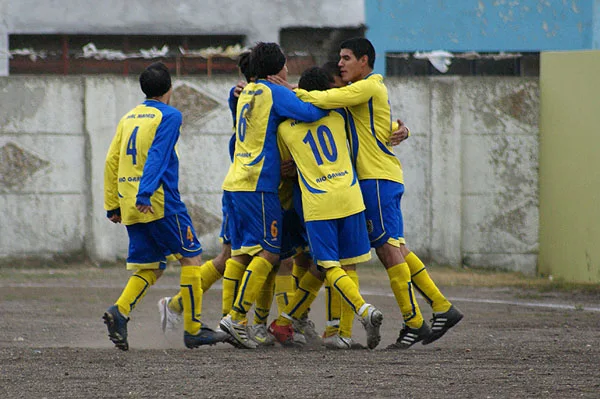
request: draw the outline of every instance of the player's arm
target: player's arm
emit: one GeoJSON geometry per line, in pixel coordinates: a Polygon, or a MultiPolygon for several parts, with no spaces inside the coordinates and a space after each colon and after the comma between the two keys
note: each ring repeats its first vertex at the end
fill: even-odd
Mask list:
{"type": "Polygon", "coordinates": [[[376,93],[378,83],[369,79],[364,79],[347,86],[339,88],[334,88],[323,91],[308,91],[301,89],[296,90],[296,94],[300,99],[325,109],[332,109],[352,106],[368,102],[371,97],[376,93]]]}
{"type": "Polygon", "coordinates": [[[309,103],[299,100],[293,92],[280,86],[272,86],[273,102],[273,109],[279,116],[296,120],[303,122],[314,122],[326,116],[329,113],[309,103]]]}
{"type": "Polygon", "coordinates": [[[120,207],[120,203],[118,193],[118,168],[119,164],[122,128],[122,122],[120,122],[118,126],[108,151],[105,162],[104,179],[104,207],[107,212],[107,216],[112,222],[117,223],[121,222],[120,207]]]}
{"type": "Polygon", "coordinates": [[[150,198],[159,187],[164,173],[168,166],[171,155],[179,136],[179,132],[182,122],[182,115],[178,112],[174,112],[164,116],[157,130],[153,141],[148,153],[138,191],[136,202],[136,206],[142,213],[153,212],[152,206],[150,198]]]}
{"type": "Polygon", "coordinates": [[[234,129],[236,125],[236,119],[237,105],[239,97],[246,84],[245,82],[239,81],[236,86],[233,86],[230,90],[229,94],[228,103],[232,116],[233,124],[234,129]]]}

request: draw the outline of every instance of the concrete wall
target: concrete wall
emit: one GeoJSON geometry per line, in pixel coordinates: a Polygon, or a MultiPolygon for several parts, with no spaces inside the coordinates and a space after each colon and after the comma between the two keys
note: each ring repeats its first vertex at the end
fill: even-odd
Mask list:
{"type": "Polygon", "coordinates": [[[600,51],[556,52],[542,54],[541,62],[540,157],[540,246],[539,269],[541,273],[570,281],[589,282],[600,282],[600,206],[600,158],[598,154],[600,139],[598,132],[600,117],[598,106],[600,51]]]}
{"type": "MultiPolygon", "coordinates": [[[[405,168],[406,192],[403,201],[406,237],[410,247],[425,258],[441,264],[499,267],[531,273],[535,272],[538,245],[537,140],[538,85],[535,79],[507,78],[441,78],[387,79],[394,116],[402,118],[412,130],[414,136],[395,149],[405,168]]],[[[43,256],[84,252],[99,261],[109,261],[126,256],[127,238],[123,227],[108,222],[103,211],[103,162],[118,119],[141,100],[137,79],[116,77],[0,77],[0,214],[0,260],[23,256],[43,256]]],[[[175,83],[174,104],[184,113],[184,125],[179,147],[182,162],[181,190],[206,250],[214,253],[218,247],[218,233],[221,216],[221,184],[229,164],[227,144],[232,129],[226,97],[233,78],[179,80],[175,83]]]]}
{"type": "Polygon", "coordinates": [[[2,38],[10,34],[24,33],[31,34],[54,34],[58,33],[83,34],[117,34],[206,35],[225,34],[246,35],[248,45],[261,41],[279,41],[279,30],[285,27],[356,27],[364,24],[364,6],[362,0],[348,0],[342,6],[335,0],[254,0],[250,3],[231,0],[181,0],[170,2],[155,0],[108,0],[100,2],[89,0],[74,1],[68,0],[0,0],[0,75],[5,76],[2,71],[8,71],[7,61],[1,58],[8,49],[8,42],[2,38]]]}
{"type": "Polygon", "coordinates": [[[373,43],[381,56],[376,61],[376,71],[383,71],[385,64],[383,55],[387,52],[405,52],[443,50],[454,52],[476,51],[481,52],[505,52],[585,49],[598,48],[600,0],[462,0],[430,1],[426,2],[414,0],[365,0],[366,24],[368,28],[367,36],[373,43]]]}

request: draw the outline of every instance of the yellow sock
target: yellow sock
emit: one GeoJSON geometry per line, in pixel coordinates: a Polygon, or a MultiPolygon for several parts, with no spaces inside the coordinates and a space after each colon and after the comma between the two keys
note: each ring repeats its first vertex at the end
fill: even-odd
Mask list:
{"type": "MultiPolygon", "coordinates": [[[[348,303],[345,301],[341,301],[341,312],[339,326],[339,335],[348,338],[352,338],[353,321],[354,323],[355,313],[348,303]]],[[[356,270],[347,270],[346,273],[355,284],[358,290],[360,289],[359,284],[359,279],[356,270]]]]}
{"type": "Polygon", "coordinates": [[[423,322],[423,318],[414,294],[410,277],[410,271],[408,266],[406,263],[402,263],[389,268],[387,271],[389,278],[391,287],[402,314],[404,321],[409,328],[420,328],[423,322]]]}
{"type": "Polygon", "coordinates": [[[266,324],[270,311],[273,299],[275,284],[275,277],[278,271],[272,270],[269,274],[258,295],[256,299],[256,304],[254,310],[254,324],[266,324]]]}
{"type": "Polygon", "coordinates": [[[172,297],[168,304],[169,309],[174,312],[180,314],[183,312],[183,305],[182,300],[181,291],[176,294],[176,295],[172,297]]]}
{"type": "Polygon", "coordinates": [[[125,287],[116,303],[120,312],[125,316],[128,316],[129,314],[141,300],[147,292],[147,289],[155,283],[157,279],[153,270],[142,269],[133,274],[129,279],[125,287]]]}
{"type": "Polygon", "coordinates": [[[343,300],[342,303],[342,314],[343,312],[343,302],[349,304],[353,312],[357,313],[366,303],[362,297],[356,285],[348,275],[347,272],[340,267],[333,267],[326,270],[327,278],[340,294],[343,300]]]}
{"type": "Polygon", "coordinates": [[[223,277],[222,306],[222,315],[225,316],[231,311],[235,298],[237,295],[238,289],[245,270],[246,270],[246,266],[232,259],[228,259],[226,262],[226,266],[223,277]]]}
{"type": "Polygon", "coordinates": [[[222,277],[221,273],[216,269],[214,265],[213,260],[209,260],[202,265],[200,270],[202,275],[202,286],[203,292],[208,291],[211,286],[222,277]]]}
{"type": "Polygon", "coordinates": [[[183,305],[184,330],[193,335],[198,334],[202,325],[201,323],[202,301],[203,293],[201,275],[201,266],[183,266],[181,270],[180,281],[180,289],[183,305]]]}
{"type": "Polygon", "coordinates": [[[434,313],[443,313],[449,310],[452,305],[443,295],[429,275],[423,263],[416,254],[410,252],[405,258],[410,270],[411,276],[411,280],[414,286],[430,304],[434,313]]]}
{"type": "Polygon", "coordinates": [[[298,266],[294,263],[293,267],[292,268],[292,275],[295,283],[294,287],[295,291],[298,287],[300,282],[306,273],[308,269],[298,266]]]}
{"type": "MultiPolygon", "coordinates": [[[[299,282],[299,286],[290,302],[286,307],[284,313],[289,317],[298,320],[308,309],[317,296],[320,289],[323,284],[323,282],[311,273],[306,273],[299,282]]],[[[291,320],[283,316],[278,318],[278,324],[281,325],[291,324],[291,320]]]]}
{"type": "Polygon", "coordinates": [[[234,321],[240,321],[245,319],[247,313],[254,303],[259,292],[267,278],[273,267],[270,262],[265,259],[258,256],[255,256],[244,273],[239,290],[230,313],[234,321]]]}
{"type": "Polygon", "coordinates": [[[340,325],[341,309],[341,296],[330,283],[328,279],[325,282],[325,297],[326,319],[325,336],[330,336],[338,333],[340,325]]]}
{"type": "Polygon", "coordinates": [[[285,308],[291,300],[294,294],[296,288],[294,278],[292,275],[277,275],[275,281],[275,298],[277,303],[278,311],[278,315],[281,315],[285,308]]]}

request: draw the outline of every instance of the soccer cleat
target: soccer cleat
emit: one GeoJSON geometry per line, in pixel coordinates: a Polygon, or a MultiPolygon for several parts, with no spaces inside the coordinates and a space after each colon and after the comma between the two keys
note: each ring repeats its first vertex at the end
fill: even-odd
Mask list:
{"type": "Polygon", "coordinates": [[[463,315],[453,304],[448,311],[444,313],[440,313],[434,314],[431,320],[431,334],[423,340],[422,344],[426,345],[435,341],[440,338],[451,328],[460,322],[463,317],[463,315]]]}
{"type": "Polygon", "coordinates": [[[171,297],[163,297],[158,301],[158,305],[161,321],[161,328],[164,333],[171,330],[175,330],[177,326],[182,322],[181,315],[173,311],[168,307],[171,297]]]}
{"type": "Polygon", "coordinates": [[[422,341],[425,339],[431,334],[431,330],[427,324],[424,321],[420,328],[411,328],[405,325],[403,327],[400,332],[397,340],[395,343],[388,346],[387,349],[407,349],[418,342],[422,341]]]}
{"type": "Polygon", "coordinates": [[[367,313],[365,317],[361,317],[361,322],[366,330],[367,336],[367,347],[370,349],[374,349],[379,343],[381,339],[380,331],[380,327],[382,323],[383,319],[383,314],[376,308],[372,305],[368,304],[367,307],[367,313]]]}
{"type": "Polygon", "coordinates": [[[293,331],[293,344],[296,345],[302,346],[307,344],[307,339],[305,334],[301,332],[293,326],[292,325],[293,331]]]}
{"type": "Polygon", "coordinates": [[[229,334],[222,331],[215,331],[207,327],[202,326],[198,334],[194,335],[184,331],[184,343],[186,347],[192,349],[204,345],[214,345],[220,342],[225,342],[228,337],[229,339],[229,334]]]}
{"type": "Polygon", "coordinates": [[[103,316],[103,320],[107,327],[109,339],[114,343],[117,348],[126,351],[129,349],[127,338],[127,325],[129,318],[122,315],[119,311],[117,306],[113,305],[107,309],[103,316]]]}
{"type": "Polygon", "coordinates": [[[276,321],[273,321],[268,328],[268,332],[273,335],[276,340],[280,343],[285,346],[289,346],[293,345],[295,341],[294,338],[295,333],[292,325],[280,326],[276,324],[276,321]]]}
{"type": "Polygon", "coordinates": [[[294,329],[302,333],[307,340],[313,342],[317,342],[321,340],[321,338],[317,332],[314,323],[309,319],[307,315],[294,322],[294,329]]]}
{"type": "Polygon", "coordinates": [[[252,339],[260,346],[272,346],[275,342],[275,338],[268,332],[266,324],[256,324],[249,328],[249,334],[252,339]]]}
{"type": "MultiPolygon", "coordinates": [[[[237,321],[232,320],[231,315],[226,315],[220,322],[220,328],[230,336],[233,340],[239,344],[241,348],[250,349],[256,349],[257,343],[250,339],[248,335],[247,328],[247,320],[237,321]]],[[[235,344],[232,345],[236,346],[235,344]]]]}

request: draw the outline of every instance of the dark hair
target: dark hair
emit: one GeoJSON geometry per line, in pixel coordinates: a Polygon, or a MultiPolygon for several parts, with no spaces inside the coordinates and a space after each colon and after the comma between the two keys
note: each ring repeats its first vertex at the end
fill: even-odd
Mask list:
{"type": "Polygon", "coordinates": [[[251,51],[249,64],[250,71],[255,78],[265,78],[270,75],[276,75],[283,69],[286,59],[280,47],[277,43],[269,43],[259,42],[251,51]]]}
{"type": "Polygon", "coordinates": [[[314,90],[325,90],[329,89],[334,81],[333,76],[327,71],[320,67],[312,67],[305,70],[302,74],[298,84],[299,88],[309,91],[314,90]]]}
{"type": "Polygon", "coordinates": [[[337,61],[330,61],[325,63],[320,67],[333,77],[337,76],[341,77],[339,66],[337,61]]]}
{"type": "Polygon", "coordinates": [[[251,82],[250,81],[253,76],[250,69],[250,51],[245,51],[239,55],[237,65],[240,70],[240,71],[244,76],[247,82],[251,82]]]}
{"type": "Polygon", "coordinates": [[[366,54],[368,57],[368,64],[370,68],[374,68],[375,56],[375,51],[374,47],[371,42],[367,39],[362,37],[356,37],[343,41],[340,46],[340,49],[347,49],[351,50],[357,59],[359,59],[366,54]]]}
{"type": "Polygon", "coordinates": [[[139,80],[141,89],[146,96],[146,98],[153,98],[162,96],[170,90],[171,86],[171,78],[167,67],[161,62],[157,62],[148,66],[140,75],[139,80]]]}

